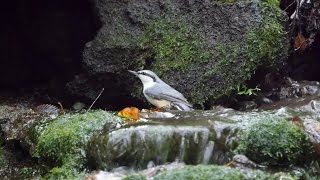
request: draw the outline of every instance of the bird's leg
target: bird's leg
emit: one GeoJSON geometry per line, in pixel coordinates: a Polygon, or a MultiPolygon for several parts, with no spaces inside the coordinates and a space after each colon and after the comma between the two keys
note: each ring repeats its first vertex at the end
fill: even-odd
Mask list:
{"type": "Polygon", "coordinates": [[[150,111],[158,112],[161,111],[161,108],[156,107],[154,108],[150,108],[150,111]]]}
{"type": "Polygon", "coordinates": [[[152,107],[151,111],[161,112],[170,110],[171,106],[169,105],[166,106],[153,108],[152,107]]]}

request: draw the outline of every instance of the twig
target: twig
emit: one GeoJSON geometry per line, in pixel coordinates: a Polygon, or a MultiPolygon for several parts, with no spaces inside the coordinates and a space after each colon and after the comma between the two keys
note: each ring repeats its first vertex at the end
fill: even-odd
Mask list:
{"type": "Polygon", "coordinates": [[[100,97],[104,90],[104,88],[102,88],[102,89],[96,98],[90,106],[86,112],[88,112],[92,107],[95,103],[99,97],[100,97]]]}
{"type": "Polygon", "coordinates": [[[65,114],[65,112],[61,102],[58,102],[58,103],[63,114],[65,114]]]}
{"type": "Polygon", "coordinates": [[[299,12],[301,7],[305,1],[306,0],[296,0],[297,6],[296,4],[296,9],[292,15],[291,14],[290,19],[299,19],[299,12]]]}
{"type": "Polygon", "coordinates": [[[292,3],[291,3],[282,11],[287,11],[287,9],[293,5],[296,1],[293,0],[292,3]]]}

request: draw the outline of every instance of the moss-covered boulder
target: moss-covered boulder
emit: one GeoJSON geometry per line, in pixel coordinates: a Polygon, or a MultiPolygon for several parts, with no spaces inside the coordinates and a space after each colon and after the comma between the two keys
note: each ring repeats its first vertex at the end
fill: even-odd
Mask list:
{"type": "Polygon", "coordinates": [[[241,134],[240,143],[239,141],[238,152],[245,154],[249,158],[254,161],[262,164],[273,165],[287,165],[296,164],[305,161],[308,154],[312,153],[311,145],[310,141],[309,141],[301,128],[283,119],[266,119],[266,120],[255,123],[249,127],[241,134]]]}
{"type": "Polygon", "coordinates": [[[241,0],[232,2],[216,1],[180,1],[176,0],[166,1],[158,0],[154,1],[134,0],[123,1],[95,0],[95,5],[103,25],[95,39],[86,44],[83,55],[84,59],[83,63],[90,76],[79,77],[67,87],[74,93],[94,98],[90,90],[90,86],[96,83],[95,88],[104,86],[110,92],[103,97],[110,100],[117,97],[118,101],[123,97],[131,93],[136,95],[141,93],[139,88],[132,88],[132,85],[141,86],[140,82],[129,75],[126,70],[130,69],[135,70],[144,68],[153,70],[166,82],[179,90],[194,104],[202,105],[206,102],[211,102],[231,93],[240,84],[249,79],[259,66],[270,66],[281,62],[286,58],[288,45],[285,30],[283,24],[286,16],[278,7],[277,1],[241,0]]]}
{"type": "Polygon", "coordinates": [[[47,125],[38,125],[34,130],[40,134],[38,135],[35,156],[39,158],[42,163],[48,166],[49,169],[52,168],[46,178],[63,179],[74,178],[74,175],[78,175],[83,166],[87,160],[86,159],[85,151],[88,139],[93,135],[93,133],[103,128],[115,128],[117,123],[121,123],[121,119],[108,112],[100,110],[89,112],[82,114],[67,114],[59,117],[47,125]]]}

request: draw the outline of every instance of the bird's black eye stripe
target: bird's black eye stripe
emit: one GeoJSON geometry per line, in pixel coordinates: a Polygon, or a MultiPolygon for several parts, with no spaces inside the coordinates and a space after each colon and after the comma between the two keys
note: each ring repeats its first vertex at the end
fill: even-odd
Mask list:
{"type": "Polygon", "coordinates": [[[143,75],[148,76],[153,79],[154,82],[156,82],[156,78],[152,75],[149,74],[145,72],[138,72],[138,74],[142,74],[143,75]]]}

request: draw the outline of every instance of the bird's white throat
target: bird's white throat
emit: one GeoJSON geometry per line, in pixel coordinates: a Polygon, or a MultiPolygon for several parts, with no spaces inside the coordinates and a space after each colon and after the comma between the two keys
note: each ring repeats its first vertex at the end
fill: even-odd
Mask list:
{"type": "Polygon", "coordinates": [[[142,82],[143,84],[143,91],[144,91],[149,88],[155,85],[157,83],[153,81],[148,81],[146,82],[142,82]]]}

